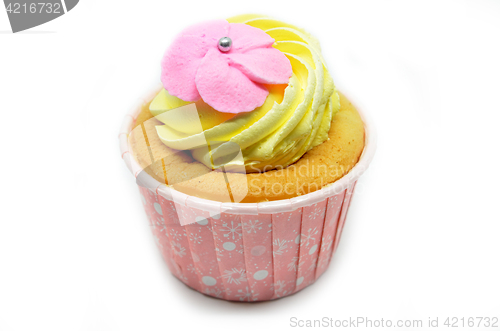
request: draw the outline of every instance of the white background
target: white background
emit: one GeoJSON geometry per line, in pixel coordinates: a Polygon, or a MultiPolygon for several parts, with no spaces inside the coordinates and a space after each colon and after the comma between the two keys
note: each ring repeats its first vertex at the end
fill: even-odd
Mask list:
{"type": "Polygon", "coordinates": [[[246,1],[117,1],[82,0],[69,14],[23,33],[11,34],[6,12],[0,9],[0,81],[2,202],[0,212],[0,330],[272,330],[290,329],[290,318],[313,319],[323,318],[420,319],[455,317],[500,317],[500,229],[499,202],[500,42],[500,1],[246,1]],[[122,119],[132,103],[159,82],[159,59],[179,29],[198,22],[247,12],[263,13],[306,28],[320,40],[334,80],[341,91],[348,91],[370,114],[379,129],[379,147],[371,168],[360,180],[339,248],[329,270],[312,286],[291,297],[272,302],[253,304],[229,303],[204,296],[185,287],[169,273],[153,241],[134,181],[120,157],[117,135],[122,119]]]}

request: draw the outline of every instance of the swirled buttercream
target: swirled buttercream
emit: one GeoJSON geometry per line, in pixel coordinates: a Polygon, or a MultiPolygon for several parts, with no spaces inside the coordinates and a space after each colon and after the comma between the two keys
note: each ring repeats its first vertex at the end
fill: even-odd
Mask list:
{"type": "Polygon", "coordinates": [[[251,15],[243,15],[228,19],[229,23],[243,23],[262,30],[275,40],[273,47],[284,53],[291,63],[293,72],[287,85],[263,85],[270,91],[263,105],[249,112],[236,114],[219,112],[200,99],[194,103],[184,101],[163,90],[156,96],[150,106],[150,112],[165,124],[157,126],[157,132],[162,142],[169,147],[180,150],[190,150],[194,158],[211,168],[219,167],[214,162],[214,154],[220,159],[232,150],[227,146],[237,144],[241,150],[243,158],[229,158],[224,162],[226,170],[233,165],[241,167],[242,159],[247,172],[259,172],[287,166],[295,162],[308,151],[328,139],[328,134],[332,119],[340,107],[339,97],[323,59],[318,41],[306,32],[292,25],[270,18],[251,15]],[[197,112],[183,111],[174,111],[186,107],[191,107],[195,104],[197,112]]]}

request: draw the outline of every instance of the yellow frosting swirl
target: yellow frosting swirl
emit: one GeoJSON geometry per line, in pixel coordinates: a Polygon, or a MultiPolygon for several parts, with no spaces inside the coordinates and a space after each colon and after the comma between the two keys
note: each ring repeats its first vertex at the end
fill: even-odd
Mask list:
{"type": "Polygon", "coordinates": [[[150,104],[150,112],[165,124],[157,127],[157,132],[163,143],[172,148],[180,150],[191,150],[193,157],[210,168],[218,168],[214,164],[213,155],[223,155],[232,153],[227,143],[236,143],[241,150],[243,157],[225,161],[225,168],[230,169],[231,165],[243,167],[242,161],[247,172],[267,171],[276,168],[285,167],[295,162],[308,151],[328,139],[328,133],[332,119],[340,107],[339,97],[322,57],[318,41],[306,32],[294,26],[270,18],[251,15],[244,15],[227,19],[231,23],[244,23],[263,30],[276,40],[274,47],[285,53],[291,63],[293,72],[288,85],[266,85],[270,93],[262,106],[248,113],[230,114],[216,111],[201,100],[194,103],[194,112],[188,110],[190,104],[169,94],[163,89],[150,104]],[[183,111],[174,111],[175,107],[183,111]]]}

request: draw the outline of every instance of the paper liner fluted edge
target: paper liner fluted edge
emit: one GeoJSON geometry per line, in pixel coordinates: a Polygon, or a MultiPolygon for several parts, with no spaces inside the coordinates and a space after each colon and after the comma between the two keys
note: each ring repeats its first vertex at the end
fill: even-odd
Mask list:
{"type": "Polygon", "coordinates": [[[186,285],[204,294],[225,300],[250,302],[272,300],[290,295],[313,283],[325,272],[338,245],[356,183],[354,183],[344,191],[314,204],[291,211],[271,214],[245,215],[224,213],[212,218],[206,211],[177,204],[143,187],[139,187],[143,204],[157,245],[171,272],[186,285]],[[182,218],[195,219],[197,222],[182,226],[182,218]]]}

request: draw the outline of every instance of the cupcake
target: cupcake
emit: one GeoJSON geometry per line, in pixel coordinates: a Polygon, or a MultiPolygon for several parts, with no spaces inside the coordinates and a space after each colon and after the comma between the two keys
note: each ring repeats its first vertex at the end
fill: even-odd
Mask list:
{"type": "Polygon", "coordinates": [[[339,241],[356,182],[371,161],[375,147],[373,128],[362,113],[335,87],[316,39],[300,28],[271,18],[252,15],[243,15],[225,20],[215,20],[188,27],[179,34],[167,49],[161,63],[161,86],[140,102],[125,119],[119,136],[123,159],[136,178],[156,242],[171,272],[186,285],[206,295],[233,301],[258,301],[271,300],[292,294],[313,283],[327,268],[339,241]]]}

